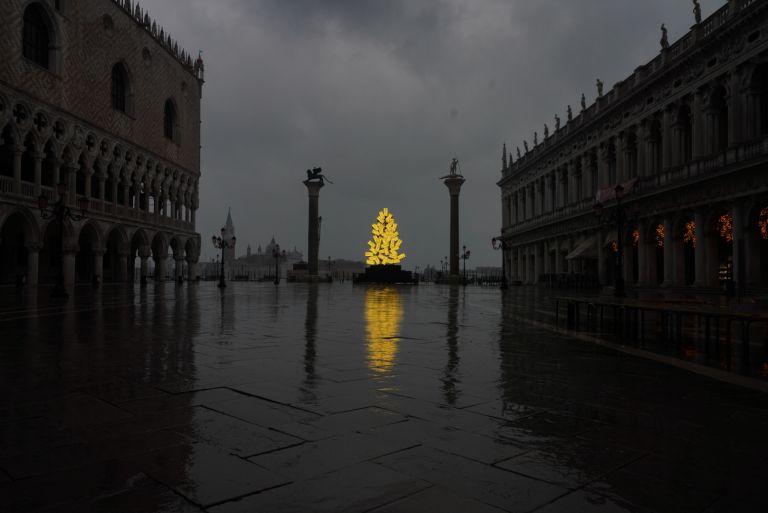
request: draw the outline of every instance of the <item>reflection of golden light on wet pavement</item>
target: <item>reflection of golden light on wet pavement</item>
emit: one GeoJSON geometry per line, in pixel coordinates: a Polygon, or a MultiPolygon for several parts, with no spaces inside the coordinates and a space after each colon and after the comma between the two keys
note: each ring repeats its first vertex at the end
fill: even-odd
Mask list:
{"type": "Polygon", "coordinates": [[[366,290],[365,303],[365,312],[367,339],[368,365],[371,370],[377,373],[386,373],[391,369],[395,361],[399,339],[399,330],[403,315],[403,311],[399,291],[395,288],[370,288],[366,290]]]}

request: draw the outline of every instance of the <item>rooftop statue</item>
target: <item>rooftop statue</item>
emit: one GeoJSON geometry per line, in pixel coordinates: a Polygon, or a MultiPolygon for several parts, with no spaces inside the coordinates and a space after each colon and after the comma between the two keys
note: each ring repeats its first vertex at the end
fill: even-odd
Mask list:
{"type": "Polygon", "coordinates": [[[549,137],[549,128],[547,124],[545,122],[544,127],[544,137],[545,139],[549,137]]]}
{"type": "Polygon", "coordinates": [[[523,141],[525,151],[526,155],[529,151],[529,146],[526,140],[523,141]]]}
{"type": "Polygon", "coordinates": [[[604,88],[604,85],[602,81],[598,78],[596,82],[598,97],[602,97],[604,88]]]}
{"type": "Polygon", "coordinates": [[[569,104],[567,107],[567,116],[568,122],[571,122],[573,119],[573,115],[572,108],[569,104]]]}
{"type": "Polygon", "coordinates": [[[702,12],[699,0],[693,0],[694,6],[693,13],[694,11],[695,20],[697,25],[701,23],[702,19],[702,12]]]}
{"type": "Polygon", "coordinates": [[[451,162],[450,167],[450,175],[452,176],[456,176],[458,175],[458,171],[459,163],[458,159],[454,157],[451,162]]]}
{"type": "Polygon", "coordinates": [[[556,131],[560,129],[561,127],[561,121],[558,115],[557,114],[554,116],[555,122],[555,129],[556,131]]]}
{"type": "Polygon", "coordinates": [[[538,144],[538,133],[536,132],[534,132],[534,138],[533,143],[535,148],[538,144]]]}
{"type": "Polygon", "coordinates": [[[664,24],[662,24],[661,27],[662,35],[660,43],[662,48],[663,49],[669,49],[668,31],[664,24]]]}
{"type": "Polygon", "coordinates": [[[326,180],[332,184],[332,182],[323,176],[321,167],[317,167],[310,170],[309,168],[307,171],[307,182],[314,181],[319,182],[322,186],[326,180]]]}
{"type": "Polygon", "coordinates": [[[581,106],[582,112],[586,110],[587,107],[586,102],[586,98],[584,93],[582,93],[581,98],[581,106]]]}
{"type": "Polygon", "coordinates": [[[522,156],[521,151],[519,145],[516,149],[517,156],[518,160],[522,158],[522,156]]]}

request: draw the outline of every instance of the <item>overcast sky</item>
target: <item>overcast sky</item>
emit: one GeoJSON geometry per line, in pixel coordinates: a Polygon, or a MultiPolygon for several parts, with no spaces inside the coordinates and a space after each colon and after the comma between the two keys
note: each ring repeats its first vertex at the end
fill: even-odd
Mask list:
{"type": "MultiPolygon", "coordinates": [[[[595,80],[599,76],[609,88],[659,53],[660,23],[666,22],[672,42],[693,25],[692,0],[215,0],[142,0],[142,5],[189,51],[203,50],[207,80],[203,94],[201,206],[197,216],[205,260],[215,254],[209,239],[223,224],[230,205],[238,239],[238,254],[267,243],[273,234],[284,248],[296,246],[307,254],[307,194],[302,182],[308,167],[322,166],[333,183],[321,190],[320,209],[323,221],[320,257],[361,259],[378,210],[388,206],[399,223],[407,267],[435,265],[449,252],[449,195],[438,177],[447,174],[452,156],[459,158],[466,181],[461,198],[461,240],[473,253],[468,265],[500,265],[500,256],[491,250],[490,241],[501,225],[499,180],[502,142],[513,149],[548,123],[551,129],[556,112],[564,120],[568,103],[577,110],[582,91],[591,103],[596,95],[595,80]]],[[[726,0],[700,0],[706,18],[726,0]]]]}

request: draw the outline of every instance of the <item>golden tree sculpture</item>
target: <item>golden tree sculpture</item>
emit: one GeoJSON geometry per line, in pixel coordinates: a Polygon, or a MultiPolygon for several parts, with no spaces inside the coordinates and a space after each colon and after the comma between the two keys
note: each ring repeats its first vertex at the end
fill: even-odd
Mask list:
{"type": "Polygon", "coordinates": [[[369,250],[365,253],[368,265],[379,265],[398,264],[407,257],[405,254],[399,252],[402,242],[397,231],[398,226],[388,208],[384,208],[377,216],[377,223],[372,225],[372,240],[368,242],[369,250]]]}

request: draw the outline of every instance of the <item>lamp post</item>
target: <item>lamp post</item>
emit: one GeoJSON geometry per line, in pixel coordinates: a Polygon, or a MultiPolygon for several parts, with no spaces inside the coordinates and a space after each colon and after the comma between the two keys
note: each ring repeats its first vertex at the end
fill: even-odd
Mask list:
{"type": "Polygon", "coordinates": [[[466,246],[462,246],[462,253],[460,257],[463,261],[463,281],[465,286],[467,285],[466,268],[466,263],[467,261],[470,257],[470,250],[467,249],[466,246]]]}
{"type": "Polygon", "coordinates": [[[624,190],[623,186],[619,184],[615,188],[616,205],[614,213],[606,213],[603,204],[599,202],[594,205],[595,214],[602,223],[607,224],[615,223],[617,232],[617,241],[615,270],[614,281],[614,297],[621,298],[626,297],[626,292],[623,268],[623,231],[626,215],[622,202],[624,190]]]}
{"type": "Polygon", "coordinates": [[[508,284],[506,276],[506,255],[507,245],[505,240],[501,237],[496,237],[492,239],[492,245],[494,250],[502,250],[502,275],[500,288],[505,291],[508,287],[508,284]]]}
{"type": "Polygon", "coordinates": [[[51,295],[52,299],[68,299],[69,295],[66,290],[64,283],[64,223],[66,219],[74,221],[80,221],[86,217],[89,203],[88,199],[81,197],[78,202],[81,214],[74,214],[66,204],[64,199],[67,195],[68,187],[64,182],[57,185],[58,198],[57,202],[52,205],[48,204],[48,198],[45,194],[41,194],[38,198],[38,204],[42,219],[47,219],[54,218],[59,225],[59,232],[61,244],[60,251],[60,261],[55,285],[51,295]]]}
{"type": "Polygon", "coordinates": [[[279,286],[280,280],[280,260],[286,258],[286,253],[283,249],[281,253],[279,243],[273,249],[272,255],[275,260],[275,275],[274,284],[279,286]]]}
{"type": "Polygon", "coordinates": [[[221,236],[212,235],[212,242],[215,248],[221,249],[221,261],[220,274],[218,286],[220,288],[225,288],[226,284],[224,274],[224,249],[235,248],[236,238],[233,236],[230,241],[224,237],[226,229],[222,227],[221,232],[221,236]]]}

